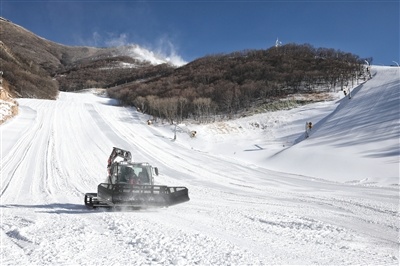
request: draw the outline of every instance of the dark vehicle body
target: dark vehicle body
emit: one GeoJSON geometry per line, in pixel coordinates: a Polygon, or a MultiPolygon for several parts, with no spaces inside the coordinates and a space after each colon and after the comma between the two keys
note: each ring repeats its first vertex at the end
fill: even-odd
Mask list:
{"type": "Polygon", "coordinates": [[[137,162],[131,162],[131,156],[130,152],[114,147],[108,161],[108,174],[106,182],[98,184],[97,193],[86,193],[84,200],[86,206],[91,208],[102,207],[128,207],[137,208],[160,207],[166,207],[189,201],[188,190],[186,187],[172,187],[161,185],[154,185],[154,176],[158,176],[158,167],[152,167],[149,163],[137,162]]]}

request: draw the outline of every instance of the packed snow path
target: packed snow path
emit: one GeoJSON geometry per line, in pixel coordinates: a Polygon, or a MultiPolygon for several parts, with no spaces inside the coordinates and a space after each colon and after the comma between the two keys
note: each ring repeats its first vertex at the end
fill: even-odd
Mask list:
{"type": "MultiPolygon", "coordinates": [[[[16,265],[196,265],[339,264],[362,264],[397,265],[399,258],[399,186],[375,186],[336,182],[295,174],[288,163],[288,173],[272,171],[256,163],[243,163],[230,157],[199,149],[200,144],[180,133],[176,142],[172,140],[173,134],[169,127],[159,124],[148,126],[144,115],[129,108],[118,107],[113,100],[88,93],[61,93],[58,101],[20,99],[20,115],[0,127],[1,135],[1,265],[16,265]],[[155,183],[188,187],[191,201],[168,208],[133,211],[87,210],[83,204],[84,193],[96,191],[97,184],[105,180],[107,158],[113,146],[130,150],[135,160],[146,161],[159,168],[161,174],[155,183]]],[[[382,68],[376,75],[390,75],[374,85],[374,79],[364,84],[365,89],[371,82],[375,87],[387,80],[397,82],[392,69],[382,68]]],[[[322,123],[314,137],[329,136],[322,123]]],[[[386,136],[390,138],[392,133],[398,134],[398,116],[396,124],[386,136]]],[[[350,104],[335,111],[350,112],[350,104]]],[[[326,128],[335,117],[326,115],[326,128]]],[[[383,108],[385,114],[393,115],[392,109],[383,108]]],[[[362,86],[354,97],[363,96],[362,86]]],[[[290,153],[290,148],[281,154],[290,153]]]]}

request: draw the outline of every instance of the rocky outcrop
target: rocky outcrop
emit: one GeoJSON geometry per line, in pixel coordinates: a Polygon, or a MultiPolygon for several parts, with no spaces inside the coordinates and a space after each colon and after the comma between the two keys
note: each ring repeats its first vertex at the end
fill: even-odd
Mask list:
{"type": "Polygon", "coordinates": [[[2,79],[0,74],[0,124],[3,124],[4,122],[18,114],[18,101],[14,100],[8,89],[7,82],[2,79]]]}

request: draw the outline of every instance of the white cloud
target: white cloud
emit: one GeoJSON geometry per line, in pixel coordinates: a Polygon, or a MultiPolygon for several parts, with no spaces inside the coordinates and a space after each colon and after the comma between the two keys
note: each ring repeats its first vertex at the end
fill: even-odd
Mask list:
{"type": "Polygon", "coordinates": [[[93,42],[96,47],[100,45],[102,39],[100,34],[97,32],[93,32],[92,36],[93,42]]]}
{"type": "Polygon", "coordinates": [[[167,36],[164,36],[159,39],[156,50],[157,55],[158,54],[162,57],[166,58],[166,60],[172,64],[177,66],[181,66],[187,64],[187,62],[179,55],[177,53],[175,45],[172,42],[167,36]]]}
{"type": "Polygon", "coordinates": [[[81,42],[84,46],[105,47],[125,47],[124,51],[129,53],[127,55],[135,58],[141,60],[145,60],[150,62],[153,64],[169,63],[175,66],[182,66],[188,63],[178,54],[176,46],[173,43],[168,36],[163,36],[159,38],[156,44],[149,44],[145,45],[134,43],[129,41],[129,34],[125,33],[122,33],[118,35],[114,33],[108,33],[105,39],[99,32],[95,31],[92,34],[90,39],[80,39],[80,44],[81,42]]]}
{"type": "Polygon", "coordinates": [[[128,36],[129,35],[125,33],[121,33],[117,38],[113,37],[113,34],[110,34],[112,38],[105,41],[105,45],[107,46],[116,47],[129,45],[128,40],[127,42],[128,36]]]}

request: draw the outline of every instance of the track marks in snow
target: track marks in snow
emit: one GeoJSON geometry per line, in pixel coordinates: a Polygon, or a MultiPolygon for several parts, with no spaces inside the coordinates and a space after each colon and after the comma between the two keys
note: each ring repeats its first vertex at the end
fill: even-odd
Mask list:
{"type": "MultiPolygon", "coordinates": [[[[135,261],[136,264],[155,265],[216,265],[243,264],[262,265],[266,263],[255,254],[249,251],[244,250],[228,241],[206,235],[194,230],[181,230],[179,224],[171,225],[166,224],[161,221],[157,221],[151,212],[141,212],[137,213],[128,213],[118,214],[119,219],[109,219],[109,215],[116,215],[108,213],[103,218],[103,222],[108,223],[107,232],[112,232],[112,241],[118,242],[121,249],[130,254],[130,259],[135,261]]],[[[129,258],[120,257],[119,263],[129,263],[129,258]]]]}
{"type": "Polygon", "coordinates": [[[22,216],[13,216],[11,220],[12,224],[7,221],[10,219],[3,219],[7,217],[2,217],[1,230],[1,240],[2,248],[1,246],[2,254],[2,262],[5,265],[28,265],[28,257],[32,252],[38,245],[35,238],[30,235],[28,231],[30,227],[34,226],[35,222],[32,220],[22,216]],[[3,260],[5,253],[7,255],[5,260],[3,260]]]}
{"type": "MultiPolygon", "coordinates": [[[[41,157],[43,156],[43,152],[47,147],[47,138],[46,126],[44,126],[44,120],[39,112],[36,117],[37,123],[35,123],[31,130],[27,132],[15,146],[15,150],[11,152],[12,156],[4,158],[4,166],[3,174],[6,178],[6,185],[3,185],[4,189],[2,191],[2,199],[4,203],[8,200],[13,203],[16,197],[23,197],[29,194],[33,191],[34,195],[40,196],[41,194],[40,188],[36,191],[34,185],[40,184],[34,181],[35,178],[41,178],[43,174],[43,165],[41,165],[41,157]],[[29,160],[25,160],[26,157],[31,157],[34,154],[35,161],[29,160]],[[13,187],[7,195],[6,192],[11,186],[13,187]],[[15,191],[19,191],[16,196],[15,191]]],[[[38,104],[43,105],[44,103],[38,104]]]]}

